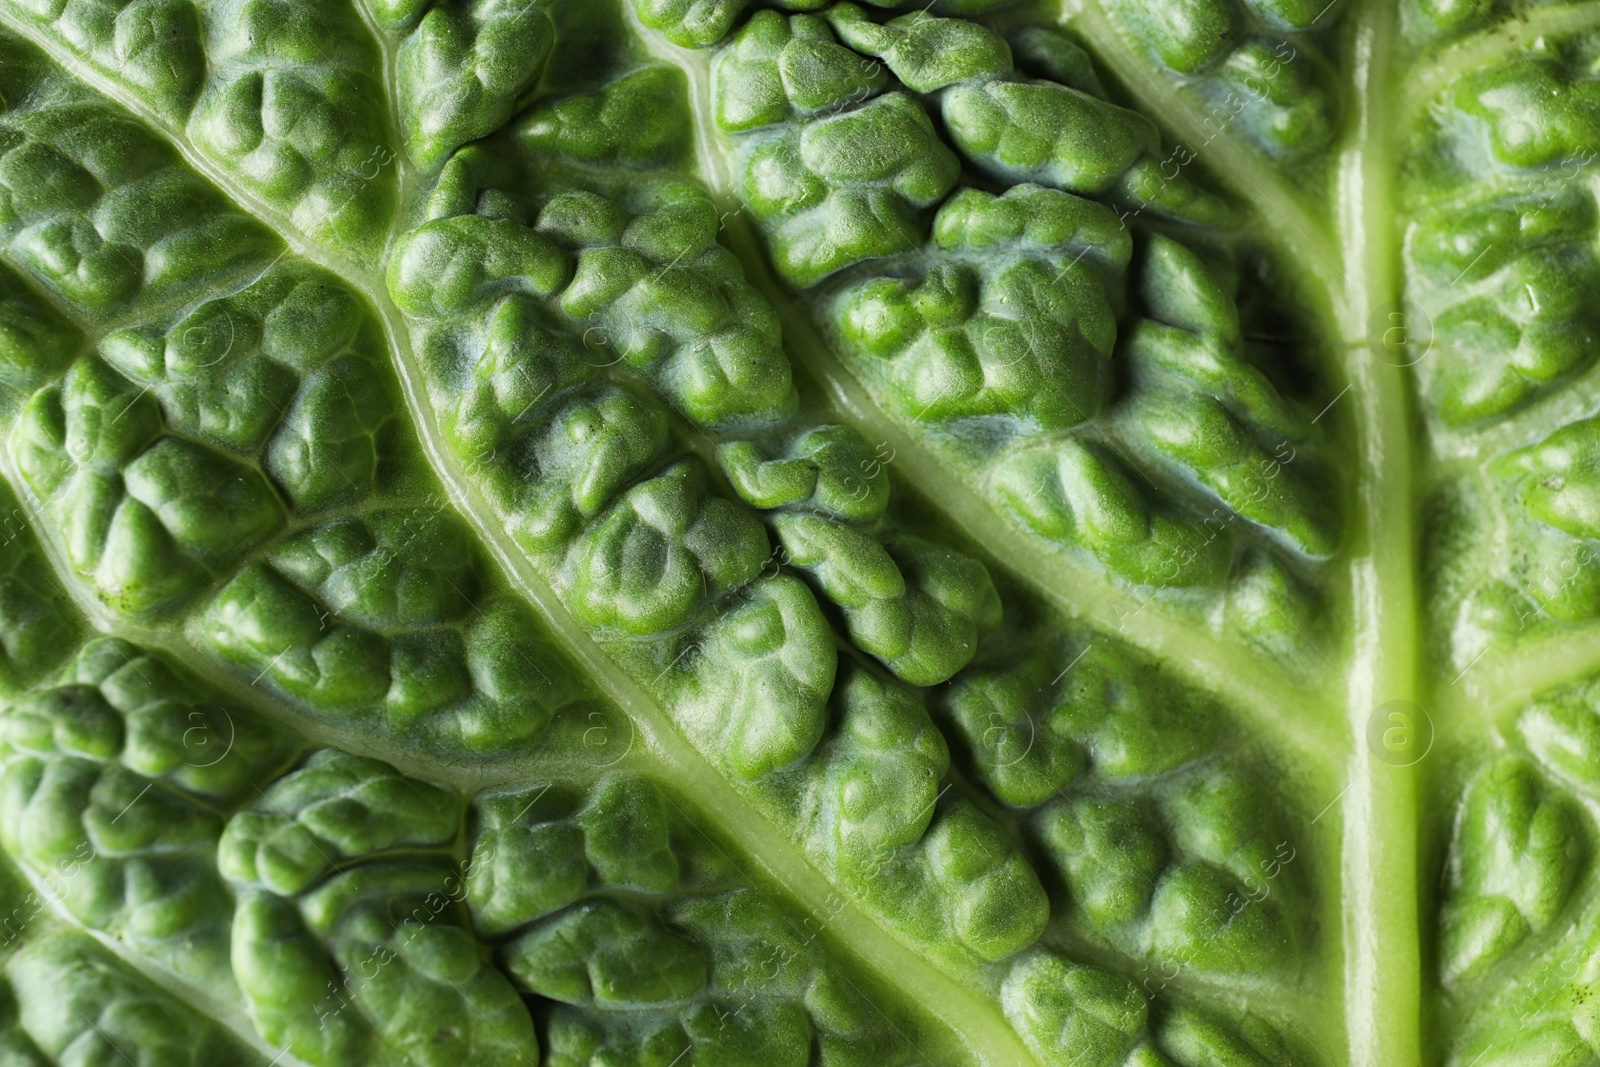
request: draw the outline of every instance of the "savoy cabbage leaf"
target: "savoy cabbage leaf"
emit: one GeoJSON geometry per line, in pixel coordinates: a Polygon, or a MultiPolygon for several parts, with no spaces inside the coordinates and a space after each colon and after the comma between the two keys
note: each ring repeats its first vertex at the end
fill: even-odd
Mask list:
{"type": "Polygon", "coordinates": [[[34,1067],[912,1067],[1582,1067],[1600,1053],[1600,1],[1443,0],[0,0],[0,1064],[34,1067]]]}

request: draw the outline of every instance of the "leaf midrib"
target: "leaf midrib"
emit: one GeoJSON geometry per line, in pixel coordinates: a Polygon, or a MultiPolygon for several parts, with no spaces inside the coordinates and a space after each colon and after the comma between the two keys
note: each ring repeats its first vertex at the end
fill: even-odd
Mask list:
{"type": "MultiPolygon", "coordinates": [[[[987,1066],[1008,1067],[1036,1062],[993,1001],[983,998],[885,931],[820,872],[779,827],[771,825],[679,731],[664,708],[612,662],[580,626],[511,539],[493,511],[450,454],[423,391],[422,376],[401,315],[389,297],[385,283],[348,258],[310,241],[280,212],[244,188],[195,150],[183,133],[89,65],[7,11],[0,11],[0,25],[33,44],[62,70],[134,116],[169,143],[191,167],[248,214],[276,233],[295,254],[332,272],[361,293],[379,313],[408,410],[427,459],[450,498],[515,587],[541,614],[561,647],[642,732],[661,773],[671,782],[694,784],[697,810],[711,819],[767,876],[761,879],[814,917],[829,916],[823,923],[839,953],[858,961],[887,987],[918,990],[914,1009],[950,1030],[987,1066]]],[[[191,645],[141,631],[139,640],[180,656],[187,667],[204,664],[211,681],[218,674],[191,645]]],[[[128,633],[135,629],[111,622],[104,611],[84,611],[99,628],[128,633]]],[[[388,747],[352,733],[346,743],[371,754],[388,747]]],[[[432,763],[412,757],[390,760],[402,769],[432,763]]],[[[407,161],[397,146],[393,146],[401,173],[407,161]]],[[[72,594],[81,608],[89,608],[75,587],[72,594]]],[[[273,704],[272,718],[283,719],[283,710],[273,704]]],[[[231,679],[226,691],[237,692],[237,679],[231,679]]]]}
{"type": "MultiPolygon", "coordinates": [[[[1410,431],[1411,375],[1380,360],[1372,316],[1400,295],[1392,215],[1394,111],[1374,101],[1388,100],[1399,27],[1385,0],[1368,0],[1344,17],[1353,21],[1355,121],[1342,145],[1336,192],[1338,250],[1326,246],[1323,230],[1277,173],[1252,181],[1256,160],[1229,136],[1213,137],[1204,147],[1212,170],[1257,210],[1258,221],[1280,221],[1284,227],[1262,236],[1310,273],[1327,300],[1332,336],[1352,342],[1339,348],[1341,366],[1355,396],[1358,468],[1356,491],[1363,520],[1356,545],[1348,553],[1352,625],[1346,709],[1347,786],[1331,803],[1343,802],[1344,843],[1340,855],[1346,1037],[1352,1061],[1362,1067],[1414,1067],[1422,1061],[1416,772],[1383,764],[1363,741],[1367,716],[1387,699],[1418,699],[1421,683],[1415,591],[1416,555],[1411,477],[1418,455],[1410,431]]],[[[1182,134],[1203,135],[1196,107],[1178,85],[1147,72],[1098,6],[1100,0],[1081,0],[1063,15],[1089,38],[1132,95],[1182,134]]]]}
{"type": "MultiPolygon", "coordinates": [[[[1388,892],[1416,901],[1414,775],[1375,767],[1359,740],[1366,709],[1378,699],[1424,695],[1416,634],[1413,510],[1405,495],[1417,449],[1404,432],[1411,375],[1382,367],[1370,351],[1353,351],[1343,361],[1357,401],[1364,510],[1364,551],[1352,560],[1352,585],[1365,568],[1368,596],[1358,596],[1347,729],[1311,715],[1315,735],[1283,729],[1285,702],[1299,696],[1286,678],[1259,684],[1261,664],[1216,641],[1207,651],[1171,617],[1126,637],[1185,669],[1205,688],[1237,704],[1320,767],[1329,753],[1355,749],[1345,834],[1347,851],[1400,845],[1403,856],[1378,856],[1388,892]],[[1405,813],[1401,841],[1385,835],[1405,813]]],[[[690,745],[661,706],[606,657],[523,556],[443,444],[403,322],[379,276],[307,240],[285,217],[200,158],[184,135],[7,11],[0,23],[49,55],[59,67],[130,112],[172,144],[191,167],[284,240],[300,257],[328,268],[363,293],[381,317],[408,408],[428,459],[455,504],[516,587],[539,610],[564,648],[644,732],[653,760],[676,781],[708,785],[702,807],[791,899],[812,907],[835,891],[830,882],[690,745]]],[[[964,489],[958,501],[935,461],[880,412],[815,332],[806,309],[777,298],[788,346],[806,356],[801,369],[821,378],[834,405],[850,420],[905,448],[897,467],[969,536],[1006,559],[1035,560],[1039,552],[964,489]]],[[[1298,197],[1274,176],[1271,184],[1239,190],[1263,217],[1298,221],[1277,238],[1338,304],[1339,336],[1369,336],[1371,311],[1397,294],[1391,236],[1362,240],[1342,225],[1343,262],[1361,264],[1351,285],[1329,273],[1329,243],[1298,197]]],[[[1381,1030],[1376,986],[1349,1017],[1353,1062],[1411,1067],[1421,1061],[1416,913],[1402,951],[1358,928],[1363,920],[1388,925],[1394,900],[1361,902],[1351,895],[1354,911],[1345,913],[1347,962],[1396,992],[1403,1030],[1381,1030]]],[[[1033,1062],[995,1008],[907,949],[852,904],[849,922],[834,922],[839,945],[879,974],[919,989],[918,1002],[958,1008],[956,1024],[994,1064],[1033,1062]]],[[[1452,730],[1475,708],[1486,719],[1547,684],[1544,653],[1559,656],[1562,676],[1578,677],[1600,663],[1591,630],[1541,642],[1538,656],[1508,654],[1485,663],[1484,679],[1460,698],[1434,695],[1452,730]]],[[[1067,14],[1134,94],[1178,129],[1193,128],[1194,110],[1177,90],[1149,78],[1091,0],[1067,14]]],[[[1115,633],[1129,597],[1101,577],[1054,559],[1047,580],[1018,574],[1072,614],[1115,633]]],[[[239,682],[185,641],[113,620],[73,582],[47,526],[33,523],[66,588],[95,626],[174,653],[190,668],[239,698],[239,682]]],[[[462,776],[461,768],[384,745],[361,733],[339,734],[296,714],[290,724],[313,740],[359,748],[424,777],[483,785],[517,782],[533,764],[499,764],[491,777],[462,776]]],[[[1340,188],[1340,205],[1369,215],[1387,200],[1391,128],[1359,135],[1347,154],[1347,172],[1384,177],[1385,190],[1340,188]]],[[[1257,163],[1229,138],[1207,145],[1223,178],[1242,176],[1257,163]]],[[[1449,48],[1424,69],[1424,77],[1455,70],[1497,32],[1492,29],[1449,48]]],[[[1388,14],[1383,3],[1368,0],[1360,16],[1369,36],[1388,14]]],[[[751,269],[753,236],[737,221],[740,260],[751,269]]],[[[1546,21],[1557,28],[1581,9],[1552,9],[1546,21]]],[[[252,691],[241,698],[260,709],[271,703],[252,691]]],[[[1358,89],[1364,104],[1372,98],[1371,82],[1358,89]]],[[[375,32],[390,72],[392,54],[375,32]]],[[[1346,879],[1360,871],[1346,856],[1346,879]]],[[[4,456],[8,478],[22,489],[4,456]]],[[[1600,24],[1600,9],[1583,9],[1600,24]]]]}
{"type": "Polygon", "coordinates": [[[1336,189],[1346,276],[1340,310],[1346,336],[1372,338],[1367,347],[1345,349],[1344,358],[1355,401],[1362,523],[1360,552],[1352,558],[1352,679],[1347,710],[1352,746],[1343,849],[1347,1034],[1352,1062],[1363,1067],[1415,1067],[1422,1062],[1422,1027],[1417,767],[1392,767],[1363,739],[1370,717],[1388,700],[1421,700],[1415,587],[1416,555],[1412,477],[1417,455],[1410,427],[1411,375],[1385,362],[1377,338],[1388,319],[1380,313],[1400,298],[1393,206],[1394,113],[1382,103],[1391,95],[1398,30],[1395,17],[1385,0],[1369,0],[1354,14],[1352,50],[1354,124],[1341,156],[1336,189]]]}

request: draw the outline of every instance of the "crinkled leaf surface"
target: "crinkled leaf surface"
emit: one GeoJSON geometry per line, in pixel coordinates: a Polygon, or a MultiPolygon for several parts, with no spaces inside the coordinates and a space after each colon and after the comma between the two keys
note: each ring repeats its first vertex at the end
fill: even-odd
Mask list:
{"type": "Polygon", "coordinates": [[[0,0],[0,1063],[33,1067],[966,1067],[1580,1067],[1600,1060],[1600,2],[1435,0],[0,0]]]}

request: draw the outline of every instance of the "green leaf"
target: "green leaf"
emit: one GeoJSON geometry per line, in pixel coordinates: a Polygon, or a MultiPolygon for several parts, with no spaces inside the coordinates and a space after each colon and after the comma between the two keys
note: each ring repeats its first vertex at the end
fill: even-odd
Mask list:
{"type": "Polygon", "coordinates": [[[1600,1058],[1600,806],[1600,251],[1600,4],[1373,0],[0,0],[0,1064],[34,1067],[195,1064],[301,1067],[1343,1067],[1580,1067],[1600,1058]]]}

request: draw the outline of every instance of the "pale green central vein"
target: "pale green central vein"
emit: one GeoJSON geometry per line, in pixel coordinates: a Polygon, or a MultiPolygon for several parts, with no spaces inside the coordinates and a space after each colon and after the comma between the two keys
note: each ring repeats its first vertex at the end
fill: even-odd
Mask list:
{"type": "Polygon", "coordinates": [[[1357,510],[1365,517],[1350,555],[1354,632],[1346,716],[1349,784],[1330,806],[1342,805],[1342,904],[1346,1035],[1350,1061],[1360,1067],[1419,1067],[1422,1052],[1415,770],[1383,763],[1365,741],[1370,715],[1387,700],[1417,700],[1419,686],[1412,475],[1413,455],[1405,375],[1378,359],[1372,318],[1398,296],[1397,251],[1394,245],[1391,50],[1397,47],[1398,26],[1384,0],[1369,0],[1356,23],[1352,69],[1357,114],[1337,177],[1340,249],[1335,253],[1296,193],[1276,174],[1264,173],[1255,154],[1226,134],[1208,136],[1202,123],[1204,105],[1173,81],[1147,72],[1094,0],[1083,0],[1064,14],[1136,97],[1183,137],[1195,138],[1201,159],[1255,209],[1273,244],[1310,272],[1324,292],[1308,296],[1338,312],[1340,337],[1364,340],[1343,353],[1345,376],[1355,397],[1359,475],[1357,510]]]}
{"type": "Polygon", "coordinates": [[[1417,822],[1417,766],[1392,766],[1367,740],[1369,719],[1388,701],[1419,699],[1412,472],[1414,460],[1405,374],[1382,360],[1383,309],[1398,297],[1398,251],[1394,243],[1392,84],[1392,59],[1398,28],[1385,0],[1368,0],[1356,22],[1352,64],[1356,113],[1350,141],[1340,160],[1338,195],[1346,274],[1343,314],[1346,335],[1371,337],[1368,347],[1346,352],[1347,374],[1354,387],[1359,471],[1358,510],[1364,517],[1351,573],[1355,631],[1348,713],[1353,744],[1345,806],[1344,869],[1346,1012],[1350,1058],[1355,1067],[1419,1067],[1422,1061],[1417,822]]]}
{"type": "MultiPolygon", "coordinates": [[[[896,450],[895,471],[1006,568],[1073,617],[1146,650],[1239,710],[1256,730],[1286,747],[1336,791],[1341,770],[1349,776],[1327,819],[1341,821],[1340,890],[1345,1033],[1349,1062],[1360,1067],[1421,1067],[1423,1038],[1418,875],[1418,769],[1392,767],[1365,743],[1368,719],[1386,700],[1428,701],[1443,735],[1458,733],[1527,700],[1538,689],[1576,679],[1600,667],[1600,624],[1545,639],[1515,655],[1490,652],[1465,678],[1425,694],[1421,679],[1416,581],[1415,458],[1406,373],[1385,363],[1370,342],[1342,354],[1356,412],[1359,523],[1350,557],[1354,636],[1345,701],[1337,708],[1296,680],[1011,526],[911,433],[881,410],[821,337],[808,309],[774,280],[748,221],[734,217],[723,236],[782,316],[787,347],[844,419],[896,450]]],[[[562,648],[639,729],[639,744],[627,764],[690,787],[697,805],[754,865],[761,880],[825,923],[825,937],[955,1033],[981,1063],[1002,1067],[1036,1063],[992,1000],[916,954],[843,893],[688,741],[661,702],[620,669],[578,623],[516,544],[445,443],[403,321],[371,263],[358,264],[308,241],[279,210],[244,189],[139,100],[15,17],[0,13],[0,24],[34,43],[64,69],[165,136],[193,169],[281,236],[294,252],[351,281],[380,312],[408,409],[429,461],[456,506],[517,590],[539,611],[562,648]]],[[[1393,181],[1396,131],[1455,77],[1546,34],[1600,26],[1600,5],[1552,7],[1449,45],[1398,86],[1391,52],[1399,48],[1395,14],[1384,0],[1367,0],[1355,13],[1351,88],[1357,114],[1339,162],[1337,243],[1295,189],[1232,136],[1207,137],[1204,104],[1173,79],[1146,70],[1094,0],[1068,1],[1062,14],[1150,112],[1199,146],[1204,161],[1249,204],[1274,244],[1309,272],[1345,338],[1372,338],[1385,325],[1374,321],[1399,294],[1393,181]]],[[[359,749],[417,775],[471,789],[530,780],[555,769],[536,759],[483,767],[448,762],[292,714],[212,661],[181,634],[144,628],[110,616],[71,575],[61,548],[1,450],[0,469],[14,484],[64,585],[94,627],[167,652],[244,703],[294,726],[315,742],[359,749]]],[[[644,32],[638,37],[689,76],[702,174],[723,208],[737,203],[727,165],[709,122],[710,95],[705,53],[684,51],[644,32]]],[[[221,1009],[210,1013],[259,1048],[255,1034],[221,1009]]],[[[414,189],[418,176],[400,165],[401,190],[414,189]]]]}

